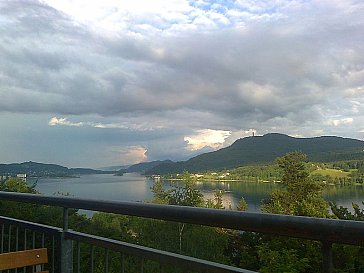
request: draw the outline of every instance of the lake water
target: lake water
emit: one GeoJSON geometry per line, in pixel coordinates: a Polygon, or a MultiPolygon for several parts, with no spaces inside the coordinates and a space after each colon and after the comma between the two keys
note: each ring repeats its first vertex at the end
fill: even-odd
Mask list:
{"type": "MultiPolygon", "coordinates": [[[[38,179],[36,189],[40,192],[49,195],[60,193],[68,193],[72,196],[77,197],[104,200],[133,201],[141,202],[152,199],[153,195],[150,189],[154,181],[141,175],[133,173],[130,173],[123,176],[116,176],[108,174],[90,175],[84,175],[79,178],[42,178],[38,179]]],[[[261,202],[265,198],[275,189],[281,188],[281,184],[269,183],[237,182],[198,182],[197,186],[204,195],[205,198],[212,198],[215,190],[220,189],[225,191],[224,197],[224,201],[226,208],[230,203],[234,208],[242,196],[248,204],[248,211],[259,211],[261,202]]],[[[343,206],[350,207],[352,202],[360,204],[364,199],[364,188],[361,186],[328,186],[324,192],[324,198],[329,201],[334,201],[343,206]]],[[[27,183],[32,184],[37,180],[30,178],[27,183]]],[[[170,182],[165,182],[165,188],[170,187],[170,182]]]]}

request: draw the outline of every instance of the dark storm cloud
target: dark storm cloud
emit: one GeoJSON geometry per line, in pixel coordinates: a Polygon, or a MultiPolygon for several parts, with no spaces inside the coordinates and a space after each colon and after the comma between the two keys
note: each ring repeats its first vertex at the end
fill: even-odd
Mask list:
{"type": "Polygon", "coordinates": [[[3,14],[7,14],[2,29],[1,55],[2,63],[2,92],[5,98],[0,105],[4,111],[47,112],[62,114],[78,114],[95,113],[103,115],[115,115],[123,113],[144,113],[187,108],[194,110],[210,112],[226,117],[244,117],[254,113],[264,119],[286,115],[291,112],[321,104],[325,107],[328,97],[339,96],[346,84],[343,75],[353,68],[343,66],[347,58],[347,51],[352,50],[359,60],[347,60],[351,63],[357,61],[360,69],[362,61],[359,53],[363,50],[362,21],[358,18],[361,6],[352,12],[333,9],[316,11],[315,15],[310,14],[314,7],[303,13],[293,13],[290,17],[279,21],[250,23],[241,28],[199,33],[193,32],[182,36],[148,37],[141,38],[125,35],[114,37],[95,37],[84,25],[75,23],[70,18],[48,6],[33,1],[29,2],[7,2],[2,4],[3,14]],[[346,23],[337,13],[350,17],[351,21],[346,23]]]}
{"type": "Polygon", "coordinates": [[[71,131],[82,130],[90,141],[101,138],[102,133],[91,127],[99,122],[107,131],[104,141],[115,146],[138,144],[147,149],[148,156],[154,159],[167,157],[182,158],[190,154],[185,148],[184,136],[193,135],[197,129],[230,130],[235,138],[239,132],[255,128],[261,133],[273,131],[309,136],[317,134],[348,134],[349,129],[357,137],[364,121],[363,98],[364,72],[364,4],[360,1],[292,1],[268,4],[258,1],[243,3],[238,2],[222,7],[199,9],[190,5],[175,13],[137,15],[104,13],[114,20],[111,28],[104,30],[101,26],[104,21],[89,22],[80,20],[43,2],[27,1],[0,1],[0,111],[14,113],[32,113],[59,119],[66,116],[70,121],[59,126],[81,123],[88,126],[71,127],[71,131]],[[134,137],[144,130],[156,130],[141,137],[134,137]]]}

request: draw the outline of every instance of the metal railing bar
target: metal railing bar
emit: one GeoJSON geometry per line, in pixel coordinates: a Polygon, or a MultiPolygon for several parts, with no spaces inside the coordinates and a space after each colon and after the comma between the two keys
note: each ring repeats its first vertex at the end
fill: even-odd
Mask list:
{"type": "MultiPolygon", "coordinates": [[[[45,246],[45,233],[42,233],[41,243],[41,247],[44,248],[45,246]]],[[[42,263],[41,268],[41,270],[44,271],[44,266],[42,263]]]]}
{"type": "Polygon", "coordinates": [[[124,273],[125,273],[125,257],[124,253],[121,253],[121,272],[124,273]]]}
{"type": "MultiPolygon", "coordinates": [[[[32,233],[32,248],[35,249],[35,235],[36,235],[34,230],[32,233]]],[[[34,273],[35,271],[35,266],[32,266],[32,272],[34,273]]]]}
{"type": "Polygon", "coordinates": [[[1,216],[0,217],[0,223],[18,226],[24,228],[24,229],[33,230],[40,233],[44,233],[52,235],[59,235],[59,232],[63,230],[60,228],[45,225],[31,222],[12,218],[1,216]]]}
{"type": "Polygon", "coordinates": [[[36,234],[34,230],[32,233],[32,248],[35,249],[36,241],[36,234]]]}
{"type": "Polygon", "coordinates": [[[71,240],[78,241],[103,248],[109,249],[113,251],[120,252],[136,256],[143,257],[144,259],[153,260],[165,264],[170,264],[180,268],[191,269],[195,271],[210,272],[228,272],[253,273],[253,271],[246,270],[230,266],[208,261],[173,253],[159,250],[137,245],[97,236],[73,231],[70,230],[65,233],[65,238],[71,240]]]}
{"type": "Polygon", "coordinates": [[[80,273],[80,250],[81,252],[80,247],[80,242],[77,242],[77,273],[80,273]]]}
{"type": "Polygon", "coordinates": [[[8,252],[11,252],[11,227],[13,226],[9,225],[8,241],[8,252]]]}
{"type": "MultiPolygon", "coordinates": [[[[15,251],[18,251],[19,245],[19,228],[17,225],[16,230],[16,238],[15,247],[15,251]]],[[[15,270],[15,273],[19,272],[18,271],[17,267],[15,270]]]]}
{"type": "Polygon", "coordinates": [[[55,236],[52,236],[52,273],[56,272],[55,271],[55,236]]]}
{"type": "Polygon", "coordinates": [[[322,246],[323,264],[323,272],[326,273],[331,273],[333,272],[333,268],[332,249],[332,243],[327,241],[323,241],[325,242],[322,242],[322,246]]]}
{"type": "Polygon", "coordinates": [[[91,245],[91,255],[90,259],[91,261],[90,260],[91,268],[91,273],[94,273],[94,245],[91,245]]]}
{"type": "Polygon", "coordinates": [[[15,247],[15,251],[18,251],[19,249],[19,228],[17,225],[16,230],[16,238],[15,247]]]}
{"type": "Polygon", "coordinates": [[[143,273],[144,271],[144,260],[142,257],[140,260],[140,273],[143,273]]]}
{"type": "Polygon", "coordinates": [[[104,201],[88,199],[49,196],[33,194],[0,192],[0,199],[5,200],[46,205],[58,206],[72,208],[115,213],[125,215],[136,216],[171,221],[180,222],[233,229],[300,238],[319,241],[328,240],[334,243],[339,243],[357,245],[364,245],[364,222],[307,217],[234,211],[178,206],[115,201],[104,201]]]}
{"type": "Polygon", "coordinates": [[[109,250],[107,249],[105,249],[105,273],[108,273],[109,267],[109,250]]]}
{"type": "Polygon", "coordinates": [[[24,250],[28,249],[27,248],[27,229],[24,229],[24,250]]]}
{"type": "Polygon", "coordinates": [[[5,226],[6,225],[2,224],[2,231],[1,246],[1,253],[5,252],[4,251],[4,232],[5,226]]]}
{"type": "MultiPolygon", "coordinates": [[[[28,229],[24,228],[24,250],[28,249],[27,248],[27,230],[28,229]]],[[[24,267],[23,270],[24,273],[26,273],[26,267],[24,267]]]]}
{"type": "Polygon", "coordinates": [[[63,209],[63,231],[67,231],[68,229],[68,209],[69,208],[65,207],[63,209]]]}

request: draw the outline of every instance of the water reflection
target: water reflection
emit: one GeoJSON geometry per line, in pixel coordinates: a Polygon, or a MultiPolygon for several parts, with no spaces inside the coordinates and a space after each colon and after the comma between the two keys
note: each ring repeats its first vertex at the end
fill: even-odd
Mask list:
{"type": "MultiPolygon", "coordinates": [[[[39,179],[37,185],[36,189],[41,192],[47,194],[52,194],[56,192],[69,193],[71,196],[104,200],[137,201],[144,201],[153,199],[153,195],[150,189],[154,181],[138,174],[125,174],[124,176],[102,175],[86,175],[79,178],[63,178],[59,179],[45,178],[39,179]]],[[[198,182],[197,186],[204,195],[205,198],[213,198],[213,195],[216,190],[225,190],[224,199],[224,205],[227,207],[231,206],[235,207],[243,196],[248,204],[248,211],[259,211],[263,199],[267,198],[273,190],[281,188],[281,184],[269,183],[237,182],[198,182]]],[[[352,202],[361,204],[364,199],[364,188],[361,186],[327,186],[323,194],[325,199],[329,201],[334,201],[343,206],[350,207],[352,202]]],[[[167,188],[171,187],[171,182],[165,181],[163,185],[167,188]]],[[[35,179],[28,179],[29,184],[35,183],[35,179]]]]}

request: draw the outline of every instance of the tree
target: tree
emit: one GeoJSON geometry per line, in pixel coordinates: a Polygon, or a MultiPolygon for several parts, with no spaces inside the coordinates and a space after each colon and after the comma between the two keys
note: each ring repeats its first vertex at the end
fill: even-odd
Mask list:
{"type": "Polygon", "coordinates": [[[38,192],[34,189],[35,187],[35,185],[31,186],[29,186],[26,182],[21,179],[17,178],[8,178],[7,180],[3,181],[0,182],[0,190],[2,191],[11,192],[30,193],[36,193],[38,192]]]}
{"type": "Polygon", "coordinates": [[[305,163],[306,157],[307,156],[299,152],[291,152],[277,159],[278,166],[282,169],[283,174],[281,179],[284,189],[280,190],[274,191],[267,200],[265,200],[262,206],[262,211],[270,213],[294,215],[318,217],[329,217],[328,204],[322,197],[322,185],[310,178],[305,163]]]}
{"type": "Polygon", "coordinates": [[[245,197],[241,197],[241,198],[237,206],[237,210],[240,211],[246,211],[248,209],[248,205],[245,199],[243,198],[245,197]]]}
{"type": "Polygon", "coordinates": [[[156,181],[151,188],[154,195],[153,203],[167,204],[174,205],[187,206],[200,207],[204,205],[204,201],[202,193],[195,187],[195,182],[187,171],[181,175],[183,186],[173,185],[172,189],[168,190],[164,190],[163,185],[161,181],[156,181]]]}
{"type": "Polygon", "coordinates": [[[206,207],[209,208],[219,209],[223,209],[225,208],[223,204],[223,200],[224,190],[218,190],[218,189],[214,192],[214,196],[213,200],[212,198],[207,199],[205,203],[206,203],[206,207]]]}
{"type": "MultiPolygon", "coordinates": [[[[349,211],[349,209],[345,207],[341,206],[339,206],[334,202],[330,202],[330,206],[333,213],[336,217],[343,220],[347,220],[364,221],[364,209],[361,209],[358,204],[354,203],[352,203],[353,212],[349,211]]],[[[361,203],[364,205],[364,202],[361,203]]]]}
{"type": "MultiPolygon", "coordinates": [[[[306,167],[306,155],[299,152],[291,152],[277,159],[277,163],[282,171],[282,179],[283,189],[274,191],[267,200],[265,200],[262,206],[262,211],[270,213],[294,215],[318,217],[329,217],[328,204],[322,197],[322,187],[319,182],[315,181],[309,177],[309,173],[306,167]]],[[[258,254],[261,266],[260,271],[265,272],[320,272],[320,245],[316,242],[306,241],[290,238],[265,236],[263,242],[258,248],[258,254]]]]}

